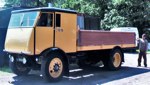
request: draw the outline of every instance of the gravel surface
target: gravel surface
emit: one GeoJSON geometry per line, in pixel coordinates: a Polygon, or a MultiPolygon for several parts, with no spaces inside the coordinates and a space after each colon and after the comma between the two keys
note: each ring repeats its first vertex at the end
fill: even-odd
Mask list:
{"type": "Polygon", "coordinates": [[[101,67],[91,67],[84,69],[79,69],[77,65],[73,65],[70,70],[70,76],[65,76],[61,81],[54,83],[50,82],[46,82],[42,77],[41,78],[40,71],[31,71],[29,75],[27,76],[22,77],[20,76],[16,76],[16,75],[12,73],[8,73],[0,71],[0,85],[150,85],[150,54],[147,55],[148,68],[147,66],[147,68],[143,66],[143,60],[141,66],[143,67],[137,67],[137,60],[138,54],[129,53],[125,53],[125,63],[123,63],[122,68],[118,71],[107,71],[105,70],[101,67]]]}

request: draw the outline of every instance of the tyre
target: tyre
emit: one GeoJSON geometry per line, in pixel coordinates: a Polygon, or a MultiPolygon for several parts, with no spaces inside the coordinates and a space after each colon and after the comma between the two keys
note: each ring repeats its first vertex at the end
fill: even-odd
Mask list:
{"type": "Polygon", "coordinates": [[[106,59],[103,59],[104,68],[110,70],[117,70],[121,68],[121,65],[123,56],[122,52],[118,49],[115,49],[110,52],[110,56],[105,58],[106,59]]]}
{"type": "Polygon", "coordinates": [[[10,59],[9,62],[9,67],[11,68],[12,72],[18,75],[19,76],[24,76],[28,74],[30,72],[31,68],[27,67],[26,65],[21,62],[17,62],[17,58],[15,57],[14,56],[14,60],[13,63],[10,59]]]}
{"type": "Polygon", "coordinates": [[[61,80],[63,75],[64,75],[64,70],[65,66],[64,68],[64,63],[63,59],[61,55],[57,53],[51,53],[53,54],[48,54],[50,55],[46,56],[46,58],[43,58],[42,61],[41,69],[44,80],[45,78],[48,82],[49,81],[53,82],[61,80]]]}
{"type": "Polygon", "coordinates": [[[120,69],[122,62],[123,55],[121,51],[118,49],[113,49],[115,50],[111,50],[113,51],[111,52],[109,61],[108,65],[110,70],[116,70],[120,69]]]}

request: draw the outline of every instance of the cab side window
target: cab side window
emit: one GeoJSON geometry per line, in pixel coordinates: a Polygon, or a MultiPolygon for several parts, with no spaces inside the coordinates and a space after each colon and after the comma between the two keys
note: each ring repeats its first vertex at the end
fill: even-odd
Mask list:
{"type": "Polygon", "coordinates": [[[38,26],[45,26],[52,27],[53,25],[53,14],[46,13],[42,13],[38,22],[38,26]]]}
{"type": "Polygon", "coordinates": [[[53,14],[48,14],[47,25],[48,26],[52,27],[53,25],[53,14]]]}
{"type": "Polygon", "coordinates": [[[56,14],[56,27],[61,27],[61,15],[60,14],[56,14]]]}

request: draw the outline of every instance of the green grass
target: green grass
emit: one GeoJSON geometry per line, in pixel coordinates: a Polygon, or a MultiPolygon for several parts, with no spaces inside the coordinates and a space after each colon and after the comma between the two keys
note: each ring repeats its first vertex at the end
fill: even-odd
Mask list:
{"type": "MultiPolygon", "coordinates": [[[[150,50],[148,50],[147,53],[150,54],[150,50]]],[[[139,50],[135,50],[138,52],[139,52],[139,50]]]]}
{"type": "Polygon", "coordinates": [[[149,50],[146,52],[150,54],[150,50],[149,50]]]}
{"type": "Polygon", "coordinates": [[[0,71],[3,72],[12,73],[11,69],[7,66],[3,66],[5,67],[0,67],[0,71]]]}

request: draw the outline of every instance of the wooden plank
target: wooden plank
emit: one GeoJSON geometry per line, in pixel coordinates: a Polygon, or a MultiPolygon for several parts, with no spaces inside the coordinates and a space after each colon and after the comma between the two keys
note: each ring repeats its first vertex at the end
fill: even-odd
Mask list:
{"type": "Polygon", "coordinates": [[[135,44],[135,35],[134,33],[124,32],[117,32],[101,31],[85,30],[80,30],[79,33],[78,46],[90,46],[105,45],[118,45],[122,44],[120,45],[127,44],[135,44]]]}

